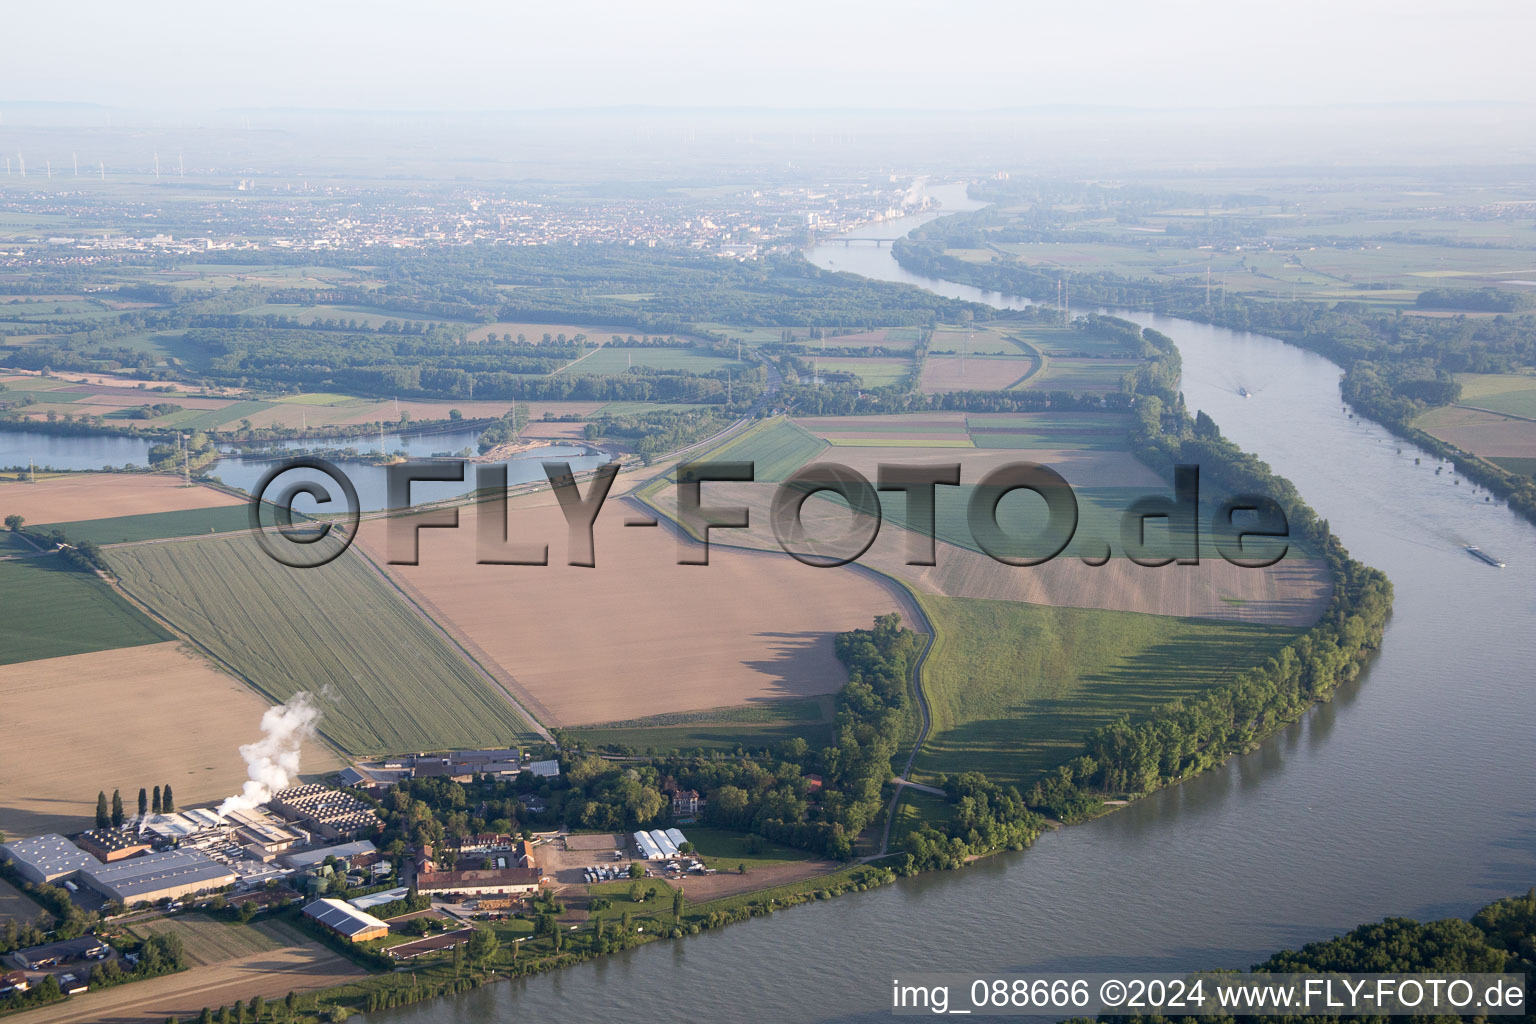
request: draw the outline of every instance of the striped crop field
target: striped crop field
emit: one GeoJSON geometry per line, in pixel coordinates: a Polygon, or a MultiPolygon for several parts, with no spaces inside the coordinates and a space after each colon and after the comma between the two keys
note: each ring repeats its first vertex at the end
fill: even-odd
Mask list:
{"type": "Polygon", "coordinates": [[[354,550],[318,569],[290,569],[268,558],[248,535],[115,548],[108,557],[126,589],[271,698],[282,702],[301,689],[313,692],[324,713],[320,731],[349,754],[502,745],[529,737],[528,726],[498,688],[483,677],[354,550]]]}

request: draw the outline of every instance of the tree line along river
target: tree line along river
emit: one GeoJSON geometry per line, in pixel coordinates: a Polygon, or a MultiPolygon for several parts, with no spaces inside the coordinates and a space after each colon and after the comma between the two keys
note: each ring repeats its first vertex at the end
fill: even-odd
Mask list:
{"type": "MultiPolygon", "coordinates": [[[[584,1019],[632,1019],[637,1014],[726,1022],[887,1020],[891,979],[922,971],[1025,972],[1246,967],[1277,949],[1325,938],[1380,916],[1456,916],[1536,883],[1536,630],[1536,529],[1435,466],[1434,459],[1343,410],[1334,363],[1276,340],[1175,319],[1114,311],[1172,336],[1181,348],[1188,405],[1209,412],[1227,435],[1293,481],[1356,557],[1389,573],[1397,598],[1382,650],[1360,679],[1252,753],[1095,822],[1047,835],[1030,851],[994,856],[963,871],[932,874],[672,942],[657,943],[555,974],[496,985],[444,1001],[371,1015],[384,1021],[463,1023],[578,1016],[584,1019]],[[1509,568],[1496,570],[1464,552],[1470,542],[1500,555],[1509,568]]],[[[807,253],[817,264],[1006,307],[1025,302],[908,274],[895,264],[888,247],[824,245],[807,253]]],[[[898,237],[926,217],[857,229],[858,237],[898,237]]],[[[937,193],[951,211],[970,206],[959,186],[937,193]]]]}

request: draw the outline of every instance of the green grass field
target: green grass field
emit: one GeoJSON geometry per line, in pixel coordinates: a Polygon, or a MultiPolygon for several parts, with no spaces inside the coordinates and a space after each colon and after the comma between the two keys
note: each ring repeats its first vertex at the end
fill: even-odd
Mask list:
{"type": "Polygon", "coordinates": [[[1536,419],[1536,375],[1516,374],[1475,374],[1463,373],[1456,375],[1456,381],[1462,385],[1462,396],[1457,404],[1485,409],[1517,416],[1536,419]]]}
{"type": "Polygon", "coordinates": [[[108,544],[201,535],[249,529],[249,512],[247,503],[237,505],[179,510],[74,522],[48,524],[48,529],[59,529],[72,541],[88,540],[100,544],[108,544]]]}
{"type": "Polygon", "coordinates": [[[1040,390],[1089,391],[1119,391],[1122,376],[1140,363],[1139,361],[1102,358],[1081,358],[1056,356],[1051,358],[1043,371],[1029,378],[1022,386],[1040,390]]]}
{"type": "Polygon", "coordinates": [[[625,373],[631,367],[648,367],[661,370],[680,370],[695,373],[708,373],[720,370],[744,371],[750,364],[684,347],[634,348],[605,346],[555,372],[573,374],[613,375],[625,373]]]}
{"type": "Polygon", "coordinates": [[[172,639],[171,635],[118,596],[96,575],[71,568],[57,554],[0,562],[0,651],[0,665],[155,643],[172,639]]]}
{"type": "Polygon", "coordinates": [[[180,937],[194,965],[208,965],[278,949],[289,943],[276,938],[267,923],[249,925],[217,920],[202,914],[188,914],[175,918],[160,918],[134,924],[131,929],[143,939],[156,934],[173,934],[180,937]]]}
{"type": "Polygon", "coordinates": [[[882,387],[902,381],[912,370],[911,361],[887,358],[871,359],[848,358],[826,359],[816,358],[816,369],[822,373],[850,373],[858,375],[866,388],[882,387]]]}
{"type": "Polygon", "coordinates": [[[771,842],[758,836],[722,829],[698,826],[687,826],[683,828],[686,839],[694,844],[697,852],[707,865],[721,871],[734,871],[744,863],[749,871],[808,860],[811,856],[805,851],[771,842]]]}
{"type": "Polygon", "coordinates": [[[749,461],[755,464],[755,479],[759,481],[776,481],[784,479],[800,466],[810,461],[827,448],[827,443],[785,418],[779,417],[760,422],[727,441],[724,445],[709,452],[706,458],[710,461],[749,461]]]}
{"type": "Polygon", "coordinates": [[[970,438],[961,436],[941,439],[917,439],[874,436],[863,437],[835,435],[830,438],[830,443],[836,447],[885,447],[922,449],[939,448],[960,448],[969,449],[977,447],[970,438]]]}
{"type": "Polygon", "coordinates": [[[1536,477],[1536,458],[1524,457],[1496,457],[1489,460],[1510,472],[1527,477],[1536,477]]]}
{"type": "Polygon", "coordinates": [[[905,788],[893,816],[890,838],[891,847],[895,848],[906,834],[926,823],[937,826],[953,816],[953,808],[944,798],[910,788],[905,788]]]}
{"type": "Polygon", "coordinates": [[[933,726],[914,766],[920,781],[930,781],[939,774],[981,770],[999,782],[1024,784],[1075,754],[1086,732],[1123,715],[1142,716],[1161,705],[1229,679],[1240,667],[1260,663],[1303,631],[1296,629],[1120,612],[1051,607],[920,594],[919,598],[939,634],[925,666],[924,684],[933,726]]]}
{"type": "Polygon", "coordinates": [[[1130,418],[1119,414],[1047,413],[972,414],[966,418],[971,437],[977,447],[1011,448],[1015,447],[1072,450],[1125,450],[1130,418]]]}
{"type": "Polygon", "coordinates": [[[583,742],[595,746],[614,745],[639,750],[712,750],[759,749],[798,737],[817,748],[830,744],[832,711],[830,698],[807,698],[764,702],[757,704],[656,716],[649,718],[568,730],[583,742]]]}
{"type": "Polygon", "coordinates": [[[250,537],[242,536],[112,549],[108,557],[128,590],[276,700],[285,700],[300,689],[314,692],[325,716],[319,729],[339,746],[352,753],[423,750],[499,745],[528,737],[527,726],[497,688],[486,681],[353,551],[320,568],[302,570],[286,568],[263,554],[250,537]]]}

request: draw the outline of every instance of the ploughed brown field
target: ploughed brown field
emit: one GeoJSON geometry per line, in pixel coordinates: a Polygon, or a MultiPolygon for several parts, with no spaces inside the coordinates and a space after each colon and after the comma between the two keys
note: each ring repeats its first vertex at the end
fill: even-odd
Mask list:
{"type": "Polygon", "coordinates": [[[210,487],[198,485],[184,486],[180,477],[167,475],[129,474],[72,474],[40,480],[36,483],[9,483],[0,485],[0,515],[20,514],[31,524],[78,521],[189,509],[216,507],[238,504],[239,499],[210,487]]]}
{"type": "Polygon", "coordinates": [[[929,394],[968,390],[996,391],[1006,389],[1026,376],[1036,364],[1030,357],[930,356],[923,365],[920,381],[921,391],[929,394]]]}
{"type": "MultiPolygon", "coordinates": [[[[520,697],[547,726],[595,723],[835,692],[846,682],[846,672],[832,650],[834,633],[868,625],[874,616],[900,610],[908,623],[917,621],[907,596],[889,582],[860,569],[817,570],[781,554],[711,548],[710,565],[677,565],[680,540],[669,526],[625,527],[625,520],[650,515],[631,502],[610,496],[595,524],[595,569],[567,565],[567,526],[549,491],[511,502],[508,533],[513,542],[549,543],[549,566],[477,565],[476,529],[488,506],[463,508],[456,530],[422,530],[418,566],[385,566],[392,579],[520,697]]],[[[385,524],[371,521],[360,533],[360,541],[381,565],[388,561],[385,524]]]]}
{"type": "MultiPolygon", "coordinates": [[[[214,800],[237,792],[248,775],[237,747],[260,737],[259,720],[269,705],[258,693],[171,642],[0,666],[0,705],[6,708],[5,798],[0,809],[0,830],[11,836],[78,831],[92,822],[97,791],[120,789],[131,810],[139,789],[170,783],[179,806],[214,800]],[[59,745],[59,737],[68,735],[67,751],[59,745]]],[[[304,748],[302,768],[306,774],[336,770],[342,763],[329,749],[313,742],[304,748]]]]}
{"type": "Polygon", "coordinates": [[[1444,407],[1432,410],[1419,417],[1414,425],[1464,450],[1485,458],[1536,458],[1536,422],[1479,410],[1456,407],[1444,407]]]}

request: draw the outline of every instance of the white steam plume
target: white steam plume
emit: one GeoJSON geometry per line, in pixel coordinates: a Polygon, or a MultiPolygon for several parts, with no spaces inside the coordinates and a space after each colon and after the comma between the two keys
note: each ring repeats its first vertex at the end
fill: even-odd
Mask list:
{"type": "Polygon", "coordinates": [[[299,691],[285,704],[269,708],[262,717],[260,727],[265,735],[261,740],[240,746],[240,754],[247,764],[249,777],[241,793],[228,798],[220,804],[216,813],[222,816],[239,809],[252,809],[270,800],[274,793],[288,786],[299,773],[302,742],[313,736],[321,714],[310,693],[299,691]]]}

